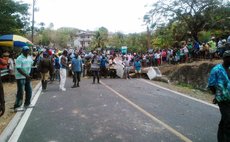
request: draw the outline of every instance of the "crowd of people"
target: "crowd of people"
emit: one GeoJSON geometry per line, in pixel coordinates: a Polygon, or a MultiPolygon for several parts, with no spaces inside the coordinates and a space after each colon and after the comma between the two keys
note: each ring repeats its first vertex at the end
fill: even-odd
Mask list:
{"type": "MultiPolygon", "coordinates": [[[[73,80],[73,84],[72,88],[80,87],[81,76],[93,76],[92,84],[95,84],[96,82],[100,84],[100,77],[108,78],[106,77],[115,78],[118,76],[117,72],[120,68],[124,72],[121,78],[131,79],[130,72],[136,73],[134,77],[141,78],[141,72],[143,67],[155,66],[159,66],[166,63],[173,64],[188,62],[198,59],[207,59],[211,60],[214,58],[223,58],[223,64],[219,64],[212,69],[208,83],[210,89],[215,96],[214,102],[219,105],[222,117],[219,125],[218,136],[218,141],[229,141],[229,128],[230,124],[229,122],[230,114],[229,107],[230,97],[229,82],[230,50],[230,36],[226,39],[217,39],[213,36],[209,42],[201,44],[196,41],[192,42],[191,40],[181,42],[181,44],[175,44],[175,47],[166,49],[157,49],[150,53],[127,53],[108,51],[94,51],[86,52],[80,49],[81,50],[66,49],[60,52],[58,49],[46,48],[33,48],[32,50],[27,46],[22,47],[22,52],[15,58],[17,54],[11,54],[8,52],[1,53],[0,62],[0,69],[9,69],[9,79],[12,83],[16,78],[17,86],[17,90],[14,108],[15,111],[19,111],[31,107],[31,100],[32,92],[31,79],[37,77],[41,80],[42,90],[46,92],[48,81],[59,81],[59,89],[62,91],[66,91],[65,83],[68,74],[71,74],[73,80]],[[25,91],[25,99],[23,99],[24,93],[25,91]]],[[[5,106],[4,93],[1,76],[1,71],[0,74],[0,117],[5,113],[5,106]]]]}

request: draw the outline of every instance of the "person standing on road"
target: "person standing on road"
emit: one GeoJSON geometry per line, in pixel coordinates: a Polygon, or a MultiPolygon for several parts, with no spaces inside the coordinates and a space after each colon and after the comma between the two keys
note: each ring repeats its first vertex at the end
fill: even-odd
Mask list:
{"type": "Polygon", "coordinates": [[[141,63],[139,59],[139,58],[135,60],[134,65],[135,73],[137,78],[141,78],[141,63]]]}
{"type": "Polygon", "coordinates": [[[30,74],[32,65],[33,64],[33,60],[31,56],[29,56],[29,52],[30,50],[28,46],[24,46],[22,49],[22,54],[18,56],[18,57],[16,60],[16,68],[15,77],[17,81],[17,89],[16,100],[14,106],[15,111],[17,111],[20,107],[22,104],[24,91],[25,89],[25,98],[24,107],[26,108],[30,106],[32,93],[31,78],[30,74]]]}
{"type": "Polygon", "coordinates": [[[54,66],[55,72],[54,70],[55,74],[54,72],[55,76],[55,79],[59,81],[60,83],[60,65],[59,58],[57,54],[55,54],[54,66]]]}
{"type": "Polygon", "coordinates": [[[107,70],[106,64],[108,63],[108,62],[106,57],[104,56],[106,55],[102,55],[102,58],[100,60],[100,72],[101,76],[103,75],[106,79],[107,77],[107,73],[108,75],[107,70]]]}
{"type": "Polygon", "coordinates": [[[128,58],[128,56],[124,58],[126,59],[123,61],[124,67],[124,71],[125,77],[126,79],[130,79],[129,73],[130,71],[130,62],[128,58]]]}
{"type": "Polygon", "coordinates": [[[41,76],[42,90],[46,90],[47,89],[47,85],[49,76],[49,72],[53,72],[54,69],[53,68],[52,61],[50,60],[48,55],[47,52],[44,52],[43,55],[43,60],[42,58],[40,62],[39,63],[38,68],[39,72],[40,70],[41,76]]]}
{"type": "Polygon", "coordinates": [[[66,88],[64,88],[66,80],[68,66],[68,62],[67,55],[68,53],[65,49],[62,54],[62,56],[60,56],[60,85],[59,86],[62,91],[66,91],[66,88]]]}
{"type": "Polygon", "coordinates": [[[80,56],[79,57],[79,53],[76,53],[74,58],[72,60],[72,70],[74,73],[73,78],[74,86],[73,84],[72,88],[79,87],[80,87],[79,85],[81,73],[82,71],[82,60],[80,56]]]}
{"type": "Polygon", "coordinates": [[[230,142],[230,69],[229,71],[230,64],[230,50],[228,50],[224,52],[223,57],[223,62],[222,64],[218,64],[214,67],[212,68],[208,81],[208,87],[215,96],[213,103],[215,104],[217,103],[219,107],[221,115],[221,119],[219,125],[218,132],[217,137],[218,135],[218,142],[230,142]]]}
{"type": "Polygon", "coordinates": [[[95,84],[95,80],[97,77],[97,82],[100,83],[99,79],[100,65],[99,67],[100,62],[99,57],[98,59],[97,53],[94,53],[94,54],[93,58],[91,62],[91,66],[90,70],[92,71],[93,75],[93,84],[95,84]]]}

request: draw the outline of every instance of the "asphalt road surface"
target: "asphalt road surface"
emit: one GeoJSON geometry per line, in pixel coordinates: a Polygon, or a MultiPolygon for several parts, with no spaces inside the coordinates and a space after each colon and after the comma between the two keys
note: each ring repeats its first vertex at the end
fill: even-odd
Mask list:
{"type": "Polygon", "coordinates": [[[121,79],[102,79],[100,84],[92,84],[92,79],[82,79],[78,88],[71,88],[72,84],[70,77],[66,83],[67,91],[63,92],[59,90],[58,81],[48,85],[48,91],[41,93],[34,108],[33,108],[28,120],[24,122],[25,124],[18,133],[16,138],[11,138],[11,141],[26,142],[184,142],[217,142],[216,135],[220,118],[220,114],[218,108],[208,104],[184,96],[156,86],[150,81],[142,79],[133,79],[129,80],[121,79]]]}

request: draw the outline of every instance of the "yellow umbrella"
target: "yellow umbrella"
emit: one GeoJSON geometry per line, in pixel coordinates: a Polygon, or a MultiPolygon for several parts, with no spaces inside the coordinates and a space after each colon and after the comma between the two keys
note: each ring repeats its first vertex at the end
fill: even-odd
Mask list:
{"type": "Polygon", "coordinates": [[[32,46],[33,44],[31,41],[26,38],[22,37],[23,36],[16,35],[10,34],[12,35],[4,35],[0,36],[0,46],[7,47],[19,47],[28,46],[32,46]]]}

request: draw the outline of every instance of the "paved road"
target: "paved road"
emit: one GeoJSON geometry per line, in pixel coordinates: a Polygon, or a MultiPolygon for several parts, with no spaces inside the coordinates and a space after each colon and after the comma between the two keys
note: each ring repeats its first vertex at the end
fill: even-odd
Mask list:
{"type": "Polygon", "coordinates": [[[103,79],[101,84],[92,84],[92,79],[83,79],[79,88],[70,88],[72,79],[68,79],[66,85],[68,90],[64,92],[58,90],[58,83],[53,83],[48,86],[48,91],[42,93],[38,99],[36,106],[33,110],[20,135],[18,141],[21,142],[93,142],[178,142],[182,141],[207,142],[215,142],[218,122],[220,118],[219,110],[215,107],[202,103],[152,85],[152,83],[143,79],[134,79],[130,80],[116,79],[103,79]]]}

